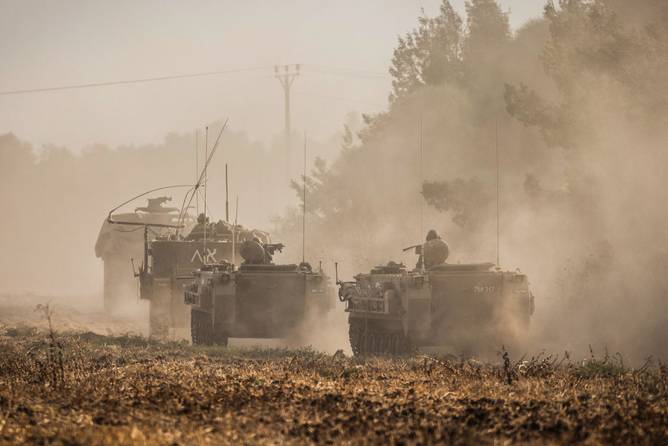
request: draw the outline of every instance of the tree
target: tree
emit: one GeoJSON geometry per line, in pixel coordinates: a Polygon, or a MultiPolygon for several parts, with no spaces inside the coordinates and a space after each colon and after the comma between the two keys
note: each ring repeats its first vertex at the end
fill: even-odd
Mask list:
{"type": "Polygon", "coordinates": [[[486,212],[493,198],[482,182],[476,178],[466,179],[457,178],[452,181],[444,181],[424,182],[422,189],[422,194],[428,204],[442,212],[450,212],[452,216],[452,221],[459,226],[473,232],[478,230],[487,217],[486,212]]]}
{"type": "Polygon", "coordinates": [[[509,22],[507,14],[502,11],[496,0],[471,0],[465,4],[467,15],[467,33],[464,45],[464,58],[469,66],[486,59],[488,54],[493,54],[496,50],[509,42],[511,38],[509,22]]]}
{"type": "Polygon", "coordinates": [[[651,0],[643,0],[644,11],[654,11],[655,15],[647,14],[642,24],[627,21],[622,15],[630,11],[627,4],[614,0],[559,0],[557,4],[550,2],[545,9],[545,16],[550,25],[550,37],[542,55],[545,71],[554,82],[558,93],[558,101],[550,101],[525,86],[506,85],[505,98],[507,111],[525,125],[538,128],[549,145],[572,149],[588,145],[596,136],[596,126],[591,122],[594,111],[604,101],[611,101],[610,109],[617,107],[619,113],[633,119],[637,116],[645,121],[668,114],[668,82],[663,74],[668,70],[668,33],[662,20],[668,13],[667,3],[651,0]]]}
{"type": "Polygon", "coordinates": [[[436,85],[446,82],[459,82],[462,77],[461,63],[462,33],[462,20],[452,7],[448,0],[443,0],[439,15],[433,18],[419,17],[419,27],[398,40],[398,45],[394,52],[390,73],[393,78],[393,92],[390,97],[393,102],[411,93],[423,85],[436,85]]]}

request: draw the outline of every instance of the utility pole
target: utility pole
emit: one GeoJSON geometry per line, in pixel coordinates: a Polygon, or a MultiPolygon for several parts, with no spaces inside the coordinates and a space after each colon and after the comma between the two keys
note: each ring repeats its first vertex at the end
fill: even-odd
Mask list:
{"type": "Polygon", "coordinates": [[[289,179],[290,175],[290,165],[291,143],[291,131],[290,108],[290,90],[295,78],[299,75],[300,69],[300,64],[294,65],[285,65],[281,67],[277,66],[274,67],[275,77],[279,80],[284,92],[284,116],[285,126],[284,130],[285,134],[286,168],[286,174],[289,179]]]}

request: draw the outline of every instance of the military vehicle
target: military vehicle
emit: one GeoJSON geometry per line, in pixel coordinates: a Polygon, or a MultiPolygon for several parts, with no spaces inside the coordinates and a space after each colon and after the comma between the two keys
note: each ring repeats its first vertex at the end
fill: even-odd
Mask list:
{"type": "MultiPolygon", "coordinates": [[[[106,219],[102,225],[95,246],[95,255],[103,260],[104,275],[103,300],[105,311],[112,314],[118,314],[123,312],[130,313],[134,312],[137,299],[137,285],[132,273],[133,269],[132,264],[133,259],[138,261],[143,255],[144,235],[139,226],[143,224],[167,225],[176,225],[179,218],[179,209],[163,205],[171,200],[170,197],[148,198],[148,205],[144,207],[138,207],[131,213],[117,214],[113,216],[117,221],[126,222],[131,224],[115,224],[106,219]]],[[[149,240],[166,235],[168,228],[155,226],[148,233],[149,240]]],[[[187,215],[182,219],[187,231],[194,225],[194,219],[187,215]]]]}
{"type": "Polygon", "coordinates": [[[229,209],[227,183],[227,165],[225,181],[226,186],[225,197],[226,221],[211,223],[205,213],[198,215],[197,223],[193,228],[188,218],[187,212],[195,198],[199,204],[199,188],[204,187],[204,210],[207,210],[206,191],[206,181],[207,169],[219,145],[221,136],[227,126],[227,119],[221,128],[212,149],[207,153],[205,162],[194,185],[180,184],[155,188],[133,197],[112,209],[108,215],[106,223],[117,228],[130,227],[133,232],[143,229],[143,259],[137,273],[133,262],[132,269],[135,277],[139,277],[139,290],[140,298],[149,301],[149,336],[165,339],[190,339],[190,319],[189,308],[184,303],[182,297],[183,287],[192,277],[193,271],[206,264],[224,261],[234,264],[239,254],[237,247],[243,241],[252,238],[268,241],[268,235],[260,231],[249,231],[236,224],[229,224],[229,209]],[[188,188],[180,209],[168,209],[169,218],[167,222],[142,220],[138,221],[127,215],[115,215],[115,211],[139,198],[158,191],[179,188],[188,188]]]}
{"type": "Polygon", "coordinates": [[[240,252],[245,261],[238,267],[228,262],[204,265],[194,273],[194,279],[184,294],[184,302],[191,306],[192,343],[197,344],[218,344],[227,345],[228,338],[282,338],[296,336],[309,316],[324,312],[330,307],[334,299],[333,290],[321,269],[314,271],[309,263],[279,265],[272,262],[273,252],[282,250],[283,244],[263,244],[258,240],[248,240],[241,245],[240,252]]]}
{"type": "Polygon", "coordinates": [[[417,347],[438,346],[445,347],[458,354],[478,353],[482,350],[489,351],[513,344],[528,329],[530,318],[534,310],[534,299],[529,289],[527,276],[518,271],[502,271],[491,263],[467,264],[445,264],[448,255],[447,246],[431,241],[424,244],[411,247],[420,256],[415,268],[409,271],[404,264],[391,262],[386,265],[373,268],[370,272],[356,275],[352,282],[342,282],[337,279],[340,300],[345,303],[348,314],[350,343],[354,355],[385,354],[399,355],[411,353],[417,347]]]}
{"type": "Polygon", "coordinates": [[[190,340],[190,309],[183,301],[183,288],[192,281],[194,272],[205,265],[222,262],[234,265],[241,263],[240,248],[244,241],[256,238],[267,243],[270,235],[262,231],[245,229],[239,225],[232,225],[224,221],[213,223],[201,213],[197,223],[185,237],[174,234],[158,237],[151,241],[146,240],[143,265],[136,274],[139,278],[141,299],[149,300],[149,328],[150,336],[161,339],[182,340],[190,340]]]}

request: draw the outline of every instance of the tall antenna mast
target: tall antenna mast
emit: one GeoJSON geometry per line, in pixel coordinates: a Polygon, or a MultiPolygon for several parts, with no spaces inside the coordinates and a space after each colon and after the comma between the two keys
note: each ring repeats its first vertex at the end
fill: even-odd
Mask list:
{"type": "Polygon", "coordinates": [[[496,118],[495,123],[495,141],[496,163],[496,255],[496,260],[497,268],[500,264],[500,175],[499,156],[498,133],[498,118],[496,118]]]}
{"type": "Polygon", "coordinates": [[[228,190],[228,165],[226,162],[225,167],[225,208],[226,222],[230,223],[229,222],[229,211],[228,190]]]}
{"type": "Polygon", "coordinates": [[[237,194],[236,199],[235,217],[232,232],[232,263],[236,265],[236,233],[237,229],[238,213],[238,206],[239,200],[237,194]]]}
{"type": "MultiPolygon", "coordinates": [[[[195,184],[197,181],[199,176],[198,145],[198,137],[199,133],[198,129],[195,129],[195,184]]],[[[197,196],[196,201],[196,214],[198,217],[199,213],[199,191],[196,191],[197,196]]]]}
{"type": "Polygon", "coordinates": [[[305,254],[306,232],[306,179],[307,157],[307,136],[305,131],[304,136],[304,142],[303,165],[303,204],[302,227],[302,263],[306,262],[305,261],[305,254]]]}
{"type": "MultiPolygon", "coordinates": [[[[420,188],[422,188],[424,183],[423,164],[423,117],[420,113],[419,126],[419,143],[418,147],[419,167],[420,184],[420,188]]],[[[424,198],[420,196],[420,232],[419,236],[422,237],[424,233],[424,198]]]]}
{"type": "MultiPolygon", "coordinates": [[[[210,154],[207,153],[207,158],[205,161],[204,167],[195,185],[192,185],[183,200],[183,201],[178,220],[181,224],[186,214],[186,210],[190,208],[190,205],[195,197],[198,190],[201,186],[204,179],[204,173],[217,149],[221,138],[224,131],[227,127],[229,120],[226,119],[217,137],[210,154]]],[[[184,226],[182,225],[178,225],[176,236],[178,236],[178,229],[184,226]]]]}
{"type": "MultiPolygon", "coordinates": [[[[207,234],[208,225],[207,222],[207,200],[208,178],[207,172],[208,170],[208,163],[204,168],[204,249],[206,252],[207,234]]],[[[206,126],[205,131],[205,159],[209,160],[208,159],[208,126],[206,126]]]]}

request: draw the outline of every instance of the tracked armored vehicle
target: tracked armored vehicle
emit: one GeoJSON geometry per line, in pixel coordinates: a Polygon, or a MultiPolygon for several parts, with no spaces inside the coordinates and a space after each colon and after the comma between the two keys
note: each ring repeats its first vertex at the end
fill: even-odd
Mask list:
{"type": "Polygon", "coordinates": [[[411,353],[416,347],[439,346],[458,354],[467,354],[498,350],[503,345],[512,345],[527,331],[534,308],[534,299],[529,289],[527,276],[519,272],[502,271],[491,263],[469,264],[446,264],[447,249],[435,247],[429,243],[412,247],[420,257],[415,269],[409,270],[402,264],[391,262],[386,265],[373,268],[370,272],[356,275],[352,282],[339,282],[339,299],[345,303],[348,314],[350,344],[354,355],[384,354],[399,355],[411,353]]]}
{"type": "MultiPolygon", "coordinates": [[[[105,219],[100,230],[95,246],[95,253],[97,257],[102,259],[104,271],[103,300],[105,311],[115,315],[126,313],[134,313],[137,300],[137,290],[136,281],[133,275],[132,261],[142,259],[144,244],[144,234],[141,229],[141,224],[156,225],[176,225],[179,218],[179,209],[163,206],[171,197],[148,198],[148,206],[136,208],[133,213],[115,214],[113,218],[129,224],[116,224],[105,219]]],[[[167,228],[155,226],[146,235],[150,241],[167,234],[167,228]]],[[[187,231],[194,225],[194,219],[186,214],[182,221],[187,231]]]]}
{"type": "Polygon", "coordinates": [[[247,230],[238,225],[234,226],[223,221],[212,223],[201,214],[197,223],[186,237],[167,235],[146,243],[143,266],[137,274],[140,282],[140,298],[149,301],[149,328],[150,336],[161,339],[180,340],[190,340],[190,309],[183,301],[183,288],[192,281],[194,272],[205,265],[221,263],[233,265],[241,263],[240,248],[244,241],[254,238],[269,242],[268,233],[256,230],[247,230]]]}
{"type": "Polygon", "coordinates": [[[204,265],[194,273],[194,279],[184,294],[184,302],[191,307],[192,343],[197,344],[227,344],[229,338],[283,338],[297,336],[304,323],[309,317],[324,313],[335,299],[327,278],[321,270],[314,271],[308,263],[279,265],[272,262],[274,252],[283,248],[283,244],[263,244],[256,240],[249,240],[242,244],[240,250],[244,262],[238,267],[228,262],[204,265]]]}

